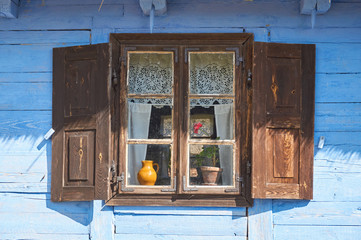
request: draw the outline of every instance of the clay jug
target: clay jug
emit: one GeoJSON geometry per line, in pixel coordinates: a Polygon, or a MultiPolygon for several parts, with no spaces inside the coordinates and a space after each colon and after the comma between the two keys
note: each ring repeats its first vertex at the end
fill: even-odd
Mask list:
{"type": "Polygon", "coordinates": [[[142,161],[142,167],[139,171],[137,176],[138,180],[141,185],[154,185],[157,179],[157,174],[159,170],[159,166],[157,163],[153,163],[153,161],[149,160],[146,160],[142,161]],[[153,166],[156,166],[157,168],[158,169],[154,170],[153,166]]]}

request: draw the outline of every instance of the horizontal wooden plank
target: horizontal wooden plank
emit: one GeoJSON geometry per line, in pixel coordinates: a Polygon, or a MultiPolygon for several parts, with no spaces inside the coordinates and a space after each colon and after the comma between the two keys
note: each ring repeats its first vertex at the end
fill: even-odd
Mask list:
{"type": "Polygon", "coordinates": [[[113,22],[117,18],[119,22],[123,15],[123,4],[103,4],[102,9],[98,11],[100,3],[89,5],[79,4],[71,6],[72,7],[62,5],[54,6],[55,5],[38,4],[30,0],[29,3],[19,8],[19,15],[17,19],[12,21],[7,21],[8,19],[0,18],[0,30],[32,30],[77,29],[91,29],[93,25],[93,21],[98,22],[113,22]]]}
{"type": "MultiPolygon", "coordinates": [[[[195,4],[191,1],[169,3],[167,15],[155,19],[154,26],[160,28],[176,28],[199,27],[257,27],[264,26],[298,28],[311,28],[311,23],[310,16],[299,14],[299,1],[264,1],[260,2],[248,1],[225,1],[203,2],[195,4]]],[[[332,27],[357,27],[361,26],[360,22],[354,20],[358,18],[361,8],[361,4],[357,3],[353,4],[339,3],[334,3],[330,12],[321,16],[317,16],[317,22],[316,26],[319,28],[332,27]],[[343,21],[339,21],[340,17],[343,21]]],[[[128,28],[148,28],[149,22],[147,16],[139,16],[139,6],[135,5],[125,4],[124,16],[123,21],[114,21],[107,25],[112,28],[121,28],[125,21],[128,28]]],[[[96,22],[95,27],[106,27],[106,23],[96,22]]]]}
{"type": "Polygon", "coordinates": [[[361,159],[361,153],[360,146],[325,146],[324,148],[320,149],[317,148],[315,151],[315,159],[330,160],[330,161],[337,160],[347,162],[345,166],[346,167],[353,167],[353,166],[358,163],[355,163],[361,159]]]}
{"type": "Polygon", "coordinates": [[[334,173],[361,173],[361,165],[359,159],[361,158],[355,159],[357,158],[349,160],[349,159],[342,160],[330,159],[332,160],[326,159],[315,159],[314,164],[314,172],[319,173],[323,173],[327,172],[334,173]]]}
{"type": "Polygon", "coordinates": [[[116,233],[127,234],[145,234],[160,235],[160,234],[173,235],[208,236],[246,236],[247,232],[247,217],[218,216],[192,216],[160,215],[120,215],[116,214],[115,219],[116,233]]]}
{"type": "Polygon", "coordinates": [[[316,103],[315,108],[315,131],[361,131],[361,103],[316,103]]]}
{"type": "MultiPolygon", "coordinates": [[[[40,5],[47,6],[64,6],[83,5],[92,5],[97,4],[99,7],[100,5],[100,4],[99,0],[86,0],[88,1],[80,0],[64,0],[60,1],[56,0],[45,0],[47,1],[39,0],[33,0],[29,1],[20,1],[20,7],[27,6],[42,6],[40,5]]],[[[124,3],[128,1],[126,0],[107,0],[107,1],[103,3],[107,4],[124,3]]]]}
{"type": "MultiPolygon", "coordinates": [[[[249,33],[254,33],[254,41],[261,41],[265,42],[268,41],[268,31],[266,27],[245,27],[247,28],[241,27],[214,27],[210,26],[206,27],[195,27],[191,26],[184,28],[175,27],[177,28],[172,28],[156,27],[156,25],[153,29],[153,33],[240,33],[244,32],[249,33]]],[[[129,29],[130,28],[117,28],[113,30],[108,30],[108,32],[113,31],[111,32],[118,33],[149,33],[149,25],[145,28],[136,28],[138,29],[133,28],[129,29]]]]}
{"type": "Polygon", "coordinates": [[[361,202],[325,202],[291,201],[273,200],[273,222],[277,225],[283,224],[292,225],[319,225],[340,226],[344,225],[349,226],[361,226],[361,202]]]}
{"type": "Polygon", "coordinates": [[[148,214],[153,215],[176,215],[180,216],[184,215],[207,216],[233,216],[242,217],[246,216],[246,208],[241,208],[237,207],[233,208],[211,207],[133,207],[120,206],[118,207],[114,207],[114,213],[121,215],[144,215],[148,214]]]}
{"type": "Polygon", "coordinates": [[[143,239],[152,240],[247,240],[247,236],[199,236],[175,235],[145,234],[115,234],[115,240],[130,240],[128,239],[135,240],[145,240],[143,239]]]}
{"type": "Polygon", "coordinates": [[[361,234],[361,226],[302,226],[280,225],[274,225],[274,239],[281,240],[290,240],[288,239],[297,240],[313,239],[322,240],[358,240],[361,234]]]}
{"type": "Polygon", "coordinates": [[[20,172],[12,173],[0,171],[0,182],[1,184],[6,183],[31,183],[44,182],[48,182],[48,177],[50,178],[46,172],[36,172],[26,173],[20,172]]]}
{"type": "Polygon", "coordinates": [[[34,183],[0,183],[0,192],[3,193],[50,193],[50,182],[36,182],[38,183],[32,182],[34,183]]]}
{"type": "Polygon", "coordinates": [[[43,173],[50,171],[51,154],[50,152],[47,156],[46,153],[42,154],[39,154],[39,156],[34,156],[30,153],[26,155],[15,155],[16,153],[12,156],[10,152],[9,155],[0,155],[0,161],[1,171],[5,173],[9,173],[20,172],[24,173],[45,172],[43,173]]]}
{"type": "Polygon", "coordinates": [[[315,136],[314,134],[315,142],[314,142],[317,147],[320,136],[324,136],[325,138],[324,147],[330,146],[331,147],[336,147],[353,146],[358,147],[356,146],[361,146],[361,142],[358,140],[361,139],[361,132],[344,132],[338,131],[340,132],[331,131],[331,129],[327,131],[315,131],[315,136]]]}
{"type": "Polygon", "coordinates": [[[40,82],[36,83],[0,83],[0,89],[2,92],[2,96],[0,99],[0,111],[7,110],[51,110],[52,104],[52,83],[46,82],[40,82]]]}
{"type": "Polygon", "coordinates": [[[0,136],[4,139],[15,139],[21,136],[25,136],[29,138],[33,138],[37,139],[40,135],[42,138],[51,127],[51,111],[0,111],[0,136]]]}
{"type": "Polygon", "coordinates": [[[361,102],[361,74],[316,74],[316,86],[315,101],[318,102],[361,102]]]}
{"type": "Polygon", "coordinates": [[[361,73],[361,56],[357,50],[361,48],[361,43],[320,43],[316,45],[316,72],[319,73],[361,73]]]}
{"type": "Polygon", "coordinates": [[[36,240],[85,240],[89,240],[89,234],[83,233],[85,234],[66,234],[68,233],[60,234],[52,234],[44,233],[46,234],[30,233],[17,233],[5,234],[1,233],[0,239],[8,239],[6,240],[13,239],[17,239],[36,240]]]}
{"type": "Polygon", "coordinates": [[[54,43],[58,44],[71,43],[73,44],[90,42],[90,30],[83,30],[81,31],[2,31],[0,35],[0,45],[11,44],[41,44],[54,43]]]}
{"type": "Polygon", "coordinates": [[[315,172],[314,176],[313,199],[315,201],[332,201],[344,202],[347,204],[346,202],[361,202],[361,184],[360,186],[361,178],[361,173],[344,173],[322,172],[315,172]]]}
{"type": "Polygon", "coordinates": [[[76,214],[68,213],[64,214],[58,213],[39,213],[35,214],[31,213],[19,213],[15,214],[11,213],[1,213],[0,216],[0,235],[5,234],[42,233],[56,233],[79,234],[87,234],[89,221],[88,214],[76,214]]]}
{"type": "Polygon", "coordinates": [[[271,37],[270,35],[271,42],[298,43],[361,43],[361,28],[353,28],[351,24],[349,27],[338,28],[340,27],[330,28],[324,28],[318,29],[318,15],[316,18],[316,29],[308,28],[303,29],[301,28],[276,28],[270,27],[271,37]]]}
{"type": "MultiPolygon", "coordinates": [[[[49,44],[47,45],[0,45],[0,62],[1,67],[0,72],[7,72],[5,73],[14,72],[52,72],[52,52],[54,47],[60,47],[55,44],[49,44]],[[21,56],[21,58],[18,57],[21,56]]],[[[60,46],[64,47],[73,45],[75,44],[67,43],[60,46]]],[[[90,42],[85,42],[83,43],[79,43],[76,45],[86,45],[90,42]]],[[[1,21],[0,24],[1,27],[1,21]]]]}
{"type": "Polygon", "coordinates": [[[32,83],[47,82],[51,82],[52,80],[52,73],[50,72],[42,72],[36,73],[33,72],[29,73],[0,73],[0,82],[9,83],[32,83]]]}
{"type": "Polygon", "coordinates": [[[5,213],[14,213],[12,214],[21,213],[50,213],[73,214],[77,214],[79,213],[84,214],[88,214],[91,208],[91,202],[56,202],[58,203],[51,202],[49,193],[44,194],[28,193],[0,193],[0,200],[1,198],[0,207],[0,214],[5,213]]]}
{"type": "Polygon", "coordinates": [[[26,135],[22,136],[13,136],[13,137],[2,135],[4,136],[0,136],[0,149],[2,150],[0,153],[0,161],[3,161],[3,163],[11,164],[11,161],[17,161],[13,158],[11,160],[6,158],[10,157],[24,157],[24,163],[30,161],[43,157],[51,157],[51,139],[47,140],[44,139],[43,136],[33,137],[31,135],[27,136],[26,135]],[[26,157],[29,156],[29,158],[26,157]]]}
{"type": "Polygon", "coordinates": [[[325,131],[321,132],[315,132],[314,140],[315,148],[314,154],[315,156],[315,168],[319,167],[325,169],[323,171],[333,171],[356,172],[360,172],[359,168],[361,165],[359,161],[361,157],[361,142],[358,140],[361,139],[361,132],[344,132],[325,131]],[[318,148],[318,144],[321,137],[324,137],[324,145],[322,149],[318,148]],[[316,164],[321,163],[321,166],[316,164]],[[325,167],[329,167],[327,170],[325,167]]]}

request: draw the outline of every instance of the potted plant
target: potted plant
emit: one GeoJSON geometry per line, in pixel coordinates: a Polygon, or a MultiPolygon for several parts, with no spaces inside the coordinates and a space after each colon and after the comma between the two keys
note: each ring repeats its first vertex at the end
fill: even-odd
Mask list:
{"type": "MultiPolygon", "coordinates": [[[[201,152],[195,155],[195,159],[197,166],[199,166],[202,174],[203,182],[204,185],[218,185],[218,182],[223,169],[216,166],[219,162],[219,149],[217,145],[204,145],[201,152]]],[[[202,131],[201,127],[204,126],[200,123],[196,123],[195,125],[194,123],[193,130],[197,135],[199,130],[202,131]]],[[[219,138],[220,137],[216,138],[218,140],[219,138]]]]}

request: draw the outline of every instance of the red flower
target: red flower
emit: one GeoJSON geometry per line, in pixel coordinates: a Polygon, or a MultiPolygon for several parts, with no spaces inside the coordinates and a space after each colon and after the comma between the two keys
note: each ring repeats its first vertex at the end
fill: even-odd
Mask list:
{"type": "Polygon", "coordinates": [[[193,132],[196,134],[198,134],[198,130],[203,126],[199,121],[199,123],[195,123],[193,127],[193,132]]]}

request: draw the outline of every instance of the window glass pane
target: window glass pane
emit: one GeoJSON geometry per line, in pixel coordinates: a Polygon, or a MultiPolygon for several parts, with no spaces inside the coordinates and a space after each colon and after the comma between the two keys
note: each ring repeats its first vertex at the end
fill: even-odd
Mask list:
{"type": "Polygon", "coordinates": [[[173,78],[173,52],[128,52],[128,94],[172,94],[173,78]]]}
{"type": "Polygon", "coordinates": [[[156,180],[154,185],[170,185],[171,165],[171,145],[164,144],[160,145],[156,144],[129,144],[128,147],[127,179],[127,185],[143,185],[147,182],[152,182],[152,180],[156,180]],[[138,173],[142,169],[141,175],[149,177],[143,177],[139,182],[138,173]],[[158,166],[159,166],[159,170],[157,171],[158,166]],[[143,184],[140,183],[143,181],[143,184]],[[144,162],[144,160],[148,160],[144,162]]]}
{"type": "Polygon", "coordinates": [[[230,140],[234,138],[234,107],[232,99],[190,99],[190,120],[189,133],[191,138],[206,138],[211,139],[230,140]],[[218,104],[223,103],[225,104],[218,104]]]}
{"type": "Polygon", "coordinates": [[[132,98],[128,100],[128,139],[157,139],[170,138],[172,131],[172,99],[167,98],[165,99],[138,99],[132,98]]]}
{"type": "Polygon", "coordinates": [[[219,52],[209,53],[190,52],[189,55],[189,62],[190,94],[233,94],[234,66],[234,53],[230,52],[219,52]]]}
{"type": "Polygon", "coordinates": [[[189,170],[190,184],[192,185],[215,186],[219,185],[228,186],[233,185],[233,171],[234,167],[233,152],[233,145],[211,145],[189,144],[189,170]]]}

